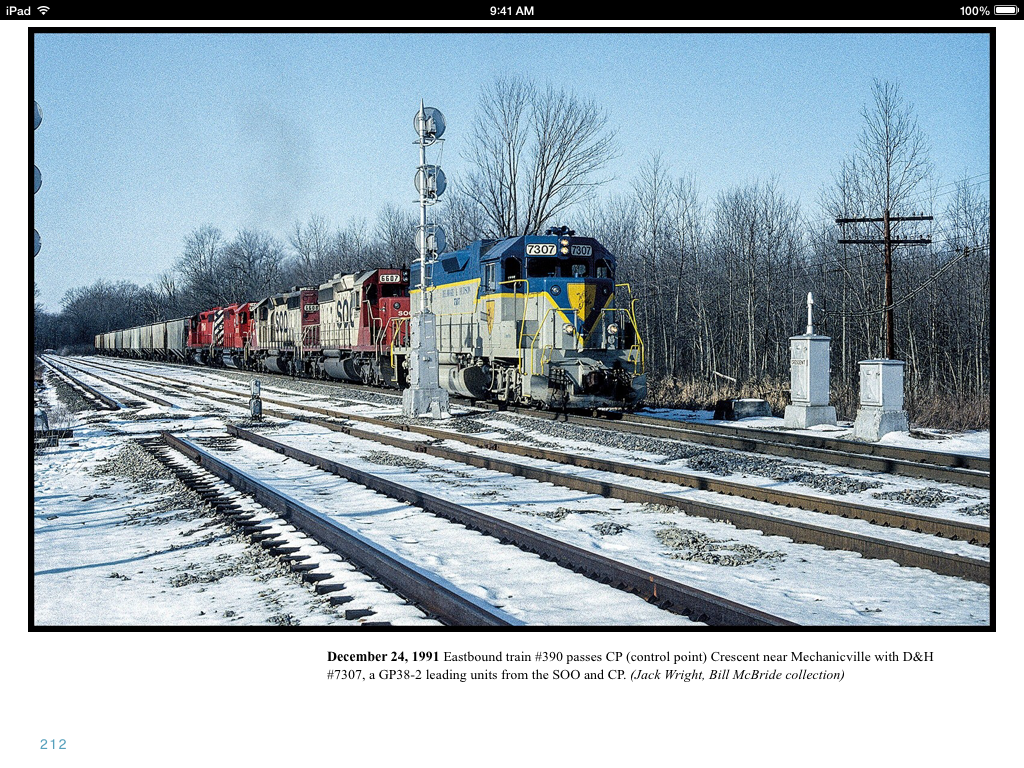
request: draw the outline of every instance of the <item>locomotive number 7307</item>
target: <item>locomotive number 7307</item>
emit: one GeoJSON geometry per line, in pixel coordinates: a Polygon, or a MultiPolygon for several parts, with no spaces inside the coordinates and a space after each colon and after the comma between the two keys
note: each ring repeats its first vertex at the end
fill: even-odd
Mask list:
{"type": "Polygon", "coordinates": [[[534,243],[526,245],[526,256],[554,256],[557,252],[557,244],[551,243],[534,243]]]}

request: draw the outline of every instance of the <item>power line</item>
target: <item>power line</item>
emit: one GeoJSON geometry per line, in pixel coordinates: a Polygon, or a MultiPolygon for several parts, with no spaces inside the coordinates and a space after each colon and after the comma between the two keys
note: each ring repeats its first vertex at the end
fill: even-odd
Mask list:
{"type": "Polygon", "coordinates": [[[930,238],[913,239],[905,238],[893,238],[891,232],[891,222],[934,220],[932,216],[891,216],[889,209],[884,209],[882,219],[872,218],[836,218],[836,224],[861,223],[875,223],[880,221],[883,225],[883,239],[838,239],[837,244],[884,244],[885,296],[886,307],[885,314],[886,354],[887,359],[894,359],[895,347],[892,278],[892,252],[895,245],[924,245],[932,243],[930,238]]]}
{"type": "MultiPolygon", "coordinates": [[[[883,307],[856,313],[832,312],[825,311],[823,314],[835,317],[855,318],[875,315],[884,312],[889,313],[896,307],[906,303],[918,293],[934,282],[945,272],[958,262],[967,257],[971,249],[965,247],[962,253],[945,264],[929,278],[908,294],[904,296],[898,301],[887,305],[883,307]]],[[[985,247],[973,249],[975,251],[988,249],[985,247]]]]}

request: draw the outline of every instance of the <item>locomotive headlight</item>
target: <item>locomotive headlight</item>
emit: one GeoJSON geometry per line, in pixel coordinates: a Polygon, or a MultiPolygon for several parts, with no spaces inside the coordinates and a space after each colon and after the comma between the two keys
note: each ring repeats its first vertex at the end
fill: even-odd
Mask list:
{"type": "Polygon", "coordinates": [[[618,334],[619,328],[618,324],[613,322],[608,325],[606,330],[609,336],[614,336],[618,334]]]}
{"type": "Polygon", "coordinates": [[[397,301],[393,303],[393,309],[398,310],[399,310],[401,306],[400,302],[397,302],[397,301]]]}
{"type": "Polygon", "coordinates": [[[560,286],[556,285],[552,285],[550,288],[550,292],[551,294],[556,296],[560,294],[561,290],[560,286]]]}
{"type": "Polygon", "coordinates": [[[571,324],[567,323],[563,325],[563,330],[564,334],[569,335],[574,335],[575,330],[571,324]]]}
{"type": "Polygon", "coordinates": [[[569,244],[569,240],[567,239],[561,239],[559,243],[563,246],[568,246],[569,244]]]}
{"type": "Polygon", "coordinates": [[[568,247],[563,247],[561,248],[561,252],[563,255],[567,255],[569,251],[568,247]]]}

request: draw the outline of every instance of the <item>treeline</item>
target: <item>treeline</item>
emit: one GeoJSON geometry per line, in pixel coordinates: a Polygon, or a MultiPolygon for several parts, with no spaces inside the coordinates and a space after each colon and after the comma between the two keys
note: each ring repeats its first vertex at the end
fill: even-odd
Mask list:
{"type": "MultiPolygon", "coordinates": [[[[672,178],[656,156],[643,167],[630,196],[604,201],[589,208],[581,229],[602,239],[619,256],[619,282],[628,283],[641,311],[638,316],[656,401],[708,405],[717,397],[737,393],[768,398],[778,410],[785,404],[789,382],[789,337],[806,332],[808,292],[814,295],[814,332],[831,336],[833,398],[842,418],[854,418],[858,397],[858,361],[885,357],[884,255],[880,245],[840,245],[839,239],[877,239],[880,232],[844,233],[831,214],[809,216],[772,181],[754,183],[704,199],[692,177],[672,178]]],[[[893,249],[895,357],[907,362],[908,407],[918,423],[987,426],[991,360],[989,202],[982,192],[988,182],[967,178],[938,189],[920,208],[935,214],[929,228],[893,228],[893,237],[917,239],[930,233],[931,245],[893,249]]]]}
{"type": "MultiPolygon", "coordinates": [[[[808,292],[813,292],[815,332],[832,336],[833,401],[841,418],[854,418],[858,396],[858,361],[886,356],[883,252],[881,246],[840,240],[880,240],[883,210],[892,216],[931,215],[933,220],[894,223],[892,238],[932,240],[928,245],[900,245],[893,250],[895,358],[907,361],[907,405],[916,424],[987,427],[991,376],[990,213],[988,173],[941,184],[930,162],[926,140],[896,84],[875,81],[862,114],[864,128],[812,207],[788,195],[775,179],[759,179],[709,196],[702,193],[702,180],[667,167],[657,151],[642,159],[626,193],[601,195],[605,165],[616,153],[615,134],[597,103],[506,75],[485,87],[462,155],[470,171],[453,180],[433,214],[446,230],[450,250],[482,238],[537,233],[560,223],[600,240],[618,257],[619,300],[635,299],[654,403],[706,407],[717,398],[737,394],[767,397],[778,411],[788,401],[790,336],[805,332],[808,292]],[[838,225],[837,218],[874,218],[874,222],[838,225]]],[[[36,311],[36,348],[91,345],[95,333],[192,313],[213,306],[261,298],[297,285],[319,285],[332,275],[386,265],[408,265],[417,256],[412,235],[418,222],[415,209],[387,204],[372,225],[362,219],[334,228],[324,216],[312,216],[281,237],[260,230],[243,230],[230,238],[214,225],[198,226],[185,240],[180,260],[152,286],[102,282],[67,292],[58,315],[36,311]]]]}
{"type": "Polygon", "coordinates": [[[160,275],[155,284],[141,286],[125,281],[112,282],[101,280],[94,284],[69,290],[62,299],[61,313],[46,313],[37,302],[35,314],[35,349],[62,348],[80,349],[92,346],[95,335],[106,331],[192,315],[203,309],[259,299],[300,286],[319,286],[335,274],[356,272],[384,265],[408,266],[416,255],[412,234],[418,221],[416,213],[385,204],[372,227],[362,219],[333,227],[326,217],[315,215],[305,222],[296,222],[289,234],[283,238],[259,229],[244,229],[230,239],[213,224],[200,225],[185,237],[181,255],[172,269],[160,275]]]}

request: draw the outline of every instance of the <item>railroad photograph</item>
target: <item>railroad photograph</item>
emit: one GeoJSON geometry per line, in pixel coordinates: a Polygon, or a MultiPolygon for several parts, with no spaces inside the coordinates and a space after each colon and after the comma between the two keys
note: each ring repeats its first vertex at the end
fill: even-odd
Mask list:
{"type": "Polygon", "coordinates": [[[993,630],[992,559],[994,31],[981,29],[806,31],[166,31],[37,30],[30,35],[32,320],[30,628],[332,628],[358,632],[483,627],[717,630],[780,628],[993,630]]]}

